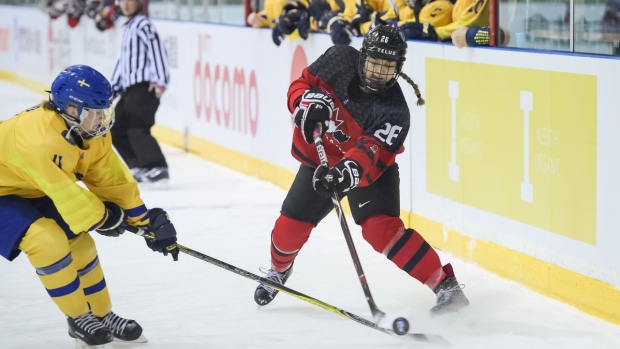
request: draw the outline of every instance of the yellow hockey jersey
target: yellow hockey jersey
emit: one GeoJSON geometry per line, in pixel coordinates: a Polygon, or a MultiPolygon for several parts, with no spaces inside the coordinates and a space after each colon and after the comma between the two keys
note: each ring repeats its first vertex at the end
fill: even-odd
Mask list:
{"type": "Polygon", "coordinates": [[[372,8],[374,12],[371,17],[371,21],[365,22],[360,25],[360,35],[366,35],[370,30],[374,20],[376,19],[373,17],[379,15],[382,21],[396,20],[397,21],[399,17],[398,12],[398,7],[404,0],[397,1],[383,0],[358,0],[357,6],[366,6],[372,8]]]}
{"type": "Polygon", "coordinates": [[[137,224],[146,213],[146,208],[139,194],[137,184],[123,162],[112,149],[111,134],[84,141],[82,148],[67,140],[62,134],[67,131],[66,123],[59,113],[45,106],[47,102],[42,103],[21,112],[12,118],[0,123],[0,196],[15,195],[27,198],[36,198],[46,196],[52,199],[58,211],[74,233],[78,233],[95,229],[101,225],[106,217],[106,211],[102,201],[113,201],[127,211],[130,224],[137,224]],[[81,180],[88,190],[77,184],[81,180]]]}
{"type": "MultiPolygon", "coordinates": [[[[419,17],[420,23],[428,23],[436,28],[450,24],[453,20],[453,8],[454,6],[450,0],[437,0],[428,3],[420,10],[419,17]]],[[[416,22],[414,11],[408,6],[405,7],[400,9],[400,19],[399,26],[407,22],[416,22]]]]}
{"type": "Polygon", "coordinates": [[[490,21],[489,2],[488,0],[457,0],[452,11],[452,23],[439,27],[435,27],[436,32],[440,39],[441,40],[449,38],[456,29],[464,26],[468,27],[477,26],[489,26],[490,21]]]}

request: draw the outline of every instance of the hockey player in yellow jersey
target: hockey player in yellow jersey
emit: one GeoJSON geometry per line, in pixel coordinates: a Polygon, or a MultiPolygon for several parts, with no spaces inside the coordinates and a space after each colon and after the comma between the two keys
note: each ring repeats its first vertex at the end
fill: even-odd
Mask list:
{"type": "Polygon", "coordinates": [[[423,1],[424,5],[420,13],[419,21],[415,19],[409,19],[399,25],[407,39],[412,39],[436,41],[450,41],[451,35],[456,29],[464,26],[468,27],[477,26],[488,26],[490,22],[489,15],[489,4],[488,0],[455,0],[457,2],[445,0],[434,0],[427,3],[423,1]],[[451,10],[451,21],[447,22],[450,8],[451,10]],[[447,2],[454,2],[453,6],[447,2]]]}
{"type": "Polygon", "coordinates": [[[325,32],[329,33],[334,44],[350,44],[352,36],[361,37],[367,34],[369,30],[378,24],[383,24],[394,25],[398,20],[399,6],[404,4],[404,0],[356,0],[353,2],[345,3],[344,10],[336,16],[333,15],[324,17],[321,22],[325,23],[325,32]]]}
{"type": "Polygon", "coordinates": [[[405,24],[411,22],[424,23],[428,23],[436,28],[445,26],[453,22],[453,10],[454,6],[453,1],[447,0],[433,0],[429,1],[425,0],[406,0],[406,6],[399,8],[399,21],[398,26],[401,27],[405,24]]]}
{"type": "Polygon", "coordinates": [[[141,198],[134,178],[112,148],[109,131],[114,121],[114,114],[111,104],[113,91],[108,80],[93,68],[77,64],[61,72],[52,83],[49,100],[25,110],[0,124],[0,249],[0,255],[10,261],[14,260],[21,252],[25,253],[50,297],[67,318],[70,336],[77,338],[79,345],[101,346],[115,339],[133,342],[143,342],[142,329],[136,321],[122,318],[111,311],[111,302],[94,241],[88,232],[94,230],[103,235],[115,237],[123,233],[128,224],[139,227],[149,233],[148,247],[165,255],[171,254],[176,261],[179,251],[176,242],[176,231],[165,211],[159,208],[147,209],[141,198]],[[87,189],[77,184],[80,180],[87,189]]]}
{"type": "Polygon", "coordinates": [[[286,3],[276,21],[272,31],[272,40],[278,47],[284,39],[288,40],[307,39],[310,32],[324,32],[330,34],[333,44],[349,44],[351,40],[351,33],[348,28],[350,19],[356,12],[356,0],[294,0],[286,3]]]}

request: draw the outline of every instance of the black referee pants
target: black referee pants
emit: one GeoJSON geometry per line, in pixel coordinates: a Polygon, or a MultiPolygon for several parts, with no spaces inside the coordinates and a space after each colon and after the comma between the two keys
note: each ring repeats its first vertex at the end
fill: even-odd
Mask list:
{"type": "Polygon", "coordinates": [[[140,168],[167,167],[167,163],[159,145],[155,139],[151,134],[150,130],[155,122],[155,114],[159,106],[160,102],[155,95],[155,91],[148,92],[149,82],[143,82],[129,87],[122,94],[120,99],[115,108],[115,115],[116,119],[111,131],[114,146],[129,168],[139,167],[140,168]]]}

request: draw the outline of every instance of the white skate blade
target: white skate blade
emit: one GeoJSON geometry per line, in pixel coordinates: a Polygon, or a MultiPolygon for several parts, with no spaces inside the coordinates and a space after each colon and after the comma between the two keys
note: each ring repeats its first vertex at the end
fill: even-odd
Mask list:
{"type": "Polygon", "coordinates": [[[134,344],[143,344],[148,342],[148,339],[142,334],[140,337],[135,340],[129,341],[125,341],[121,339],[119,339],[115,337],[113,342],[115,346],[118,344],[125,344],[129,345],[134,344]]]}
{"type": "Polygon", "coordinates": [[[103,348],[107,345],[106,344],[98,345],[92,346],[94,345],[89,345],[82,341],[76,338],[75,340],[76,342],[76,349],[94,349],[92,348],[99,349],[103,348]]]}
{"type": "Polygon", "coordinates": [[[168,179],[164,179],[154,182],[138,182],[138,186],[140,190],[165,190],[170,189],[170,180],[168,179]]]}

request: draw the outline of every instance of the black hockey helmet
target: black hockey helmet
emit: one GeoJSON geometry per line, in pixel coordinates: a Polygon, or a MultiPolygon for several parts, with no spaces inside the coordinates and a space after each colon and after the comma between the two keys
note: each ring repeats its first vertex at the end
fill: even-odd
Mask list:
{"type": "Polygon", "coordinates": [[[362,48],[360,50],[360,57],[358,69],[360,80],[360,86],[363,91],[369,93],[380,93],[393,86],[396,82],[401,72],[407,51],[407,44],[404,35],[401,30],[395,27],[387,25],[377,25],[367,33],[363,40],[362,48]]]}

